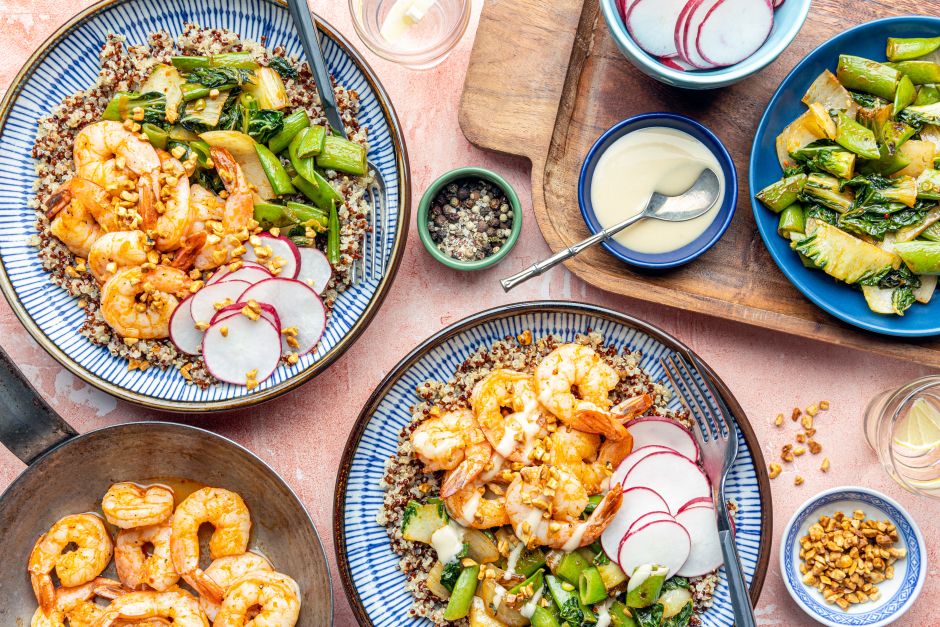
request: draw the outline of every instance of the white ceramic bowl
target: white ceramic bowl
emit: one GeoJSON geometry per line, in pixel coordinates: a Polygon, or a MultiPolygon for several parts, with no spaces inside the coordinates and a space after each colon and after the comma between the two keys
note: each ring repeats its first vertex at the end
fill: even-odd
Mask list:
{"type": "Polygon", "coordinates": [[[927,554],[923,536],[910,514],[894,500],[871,489],[852,486],[845,486],[830,489],[815,495],[799,507],[785,527],[781,541],[780,568],[784,582],[791,596],[804,611],[820,623],[833,627],[853,626],[862,627],[880,627],[895,622],[914,604],[926,580],[927,554]],[[848,611],[842,611],[838,605],[826,603],[822,594],[815,588],[804,584],[799,569],[800,538],[806,536],[811,525],[817,522],[822,515],[831,516],[838,510],[850,517],[856,509],[861,510],[868,519],[889,520],[898,528],[900,542],[895,546],[908,549],[908,556],[893,563],[895,576],[877,585],[882,594],[878,601],[851,605],[848,611]]]}

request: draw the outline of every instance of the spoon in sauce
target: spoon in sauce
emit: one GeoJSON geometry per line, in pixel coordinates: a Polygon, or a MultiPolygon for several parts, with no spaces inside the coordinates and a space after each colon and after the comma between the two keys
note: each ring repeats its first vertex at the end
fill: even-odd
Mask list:
{"type": "Polygon", "coordinates": [[[578,243],[572,245],[544,261],[539,262],[512,276],[499,281],[506,292],[534,277],[542,274],[556,265],[575,256],[584,250],[596,244],[607,240],[634,223],[646,218],[650,218],[673,222],[682,222],[696,218],[708,212],[714,205],[720,195],[720,180],[713,170],[706,168],[689,190],[679,196],[669,197],[654,192],[643,211],[578,243]]]}

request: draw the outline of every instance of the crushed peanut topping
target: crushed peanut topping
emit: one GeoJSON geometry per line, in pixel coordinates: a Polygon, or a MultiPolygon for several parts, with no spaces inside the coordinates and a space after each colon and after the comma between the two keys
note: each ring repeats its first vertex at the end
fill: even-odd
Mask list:
{"type": "Polygon", "coordinates": [[[220,332],[223,337],[227,337],[228,333],[228,328],[229,327],[225,326],[220,329],[220,332]]]}
{"type": "Polygon", "coordinates": [[[769,463],[769,478],[773,479],[780,475],[782,471],[781,465],[777,463],[769,463]]]}
{"type": "Polygon", "coordinates": [[[824,459],[821,466],[821,470],[824,472],[828,471],[829,465],[830,467],[830,462],[828,458],[824,458],[824,459]]]}
{"type": "Polygon", "coordinates": [[[249,391],[250,391],[256,388],[259,384],[258,382],[252,379],[248,379],[246,382],[246,386],[249,391]]]}
{"type": "Polygon", "coordinates": [[[194,328],[200,331],[205,331],[209,328],[209,324],[203,321],[198,321],[194,326],[194,328]]]}
{"type": "Polygon", "coordinates": [[[815,404],[813,404],[806,408],[806,412],[809,416],[813,417],[817,414],[819,409],[818,405],[814,403],[815,404]]]}
{"type": "Polygon", "coordinates": [[[804,481],[804,480],[801,476],[797,475],[795,478],[795,482],[794,480],[795,485],[801,485],[804,481]]]}
{"type": "Polygon", "coordinates": [[[793,421],[797,421],[802,413],[800,409],[798,408],[794,408],[791,418],[793,421]]]}
{"type": "Polygon", "coordinates": [[[783,415],[781,412],[776,418],[774,422],[775,426],[781,426],[783,422],[783,415]]]}
{"type": "Polygon", "coordinates": [[[828,410],[830,405],[828,401],[821,401],[819,404],[819,409],[823,410],[824,411],[828,410]]]}
{"type": "Polygon", "coordinates": [[[257,377],[258,369],[256,368],[246,373],[246,377],[249,379],[254,379],[257,377]]]}
{"type": "Polygon", "coordinates": [[[291,365],[298,363],[299,359],[299,357],[297,353],[291,353],[288,357],[287,359],[288,363],[293,364],[291,365]]]}

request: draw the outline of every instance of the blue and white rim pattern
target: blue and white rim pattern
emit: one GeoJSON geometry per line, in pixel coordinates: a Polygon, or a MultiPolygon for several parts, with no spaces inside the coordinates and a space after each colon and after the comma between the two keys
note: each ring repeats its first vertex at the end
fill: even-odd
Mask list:
{"type": "Polygon", "coordinates": [[[913,601],[923,586],[926,573],[926,555],[922,554],[922,540],[918,540],[919,533],[911,524],[908,514],[892,501],[866,491],[834,490],[804,505],[800,513],[791,523],[782,544],[782,568],[787,586],[805,610],[830,624],[864,627],[890,623],[899,618],[913,601]],[[878,510],[868,509],[863,510],[868,518],[888,518],[896,525],[902,539],[902,547],[908,550],[907,557],[895,563],[896,578],[901,581],[893,595],[872,605],[853,605],[850,612],[843,612],[839,606],[826,604],[818,590],[802,583],[802,574],[798,571],[800,545],[799,538],[806,535],[808,527],[822,515],[830,515],[839,507],[834,504],[846,501],[857,502],[878,510]],[[906,568],[902,579],[897,576],[900,567],[906,568]],[[872,611],[863,611],[871,606],[872,611]]]}
{"type": "MultiPolygon", "coordinates": [[[[347,557],[353,587],[373,625],[380,627],[430,625],[426,620],[407,616],[413,597],[404,587],[406,576],[397,569],[399,557],[391,551],[385,528],[377,524],[376,517],[385,493],[379,485],[384,473],[384,461],[396,454],[399,432],[411,419],[410,407],[418,402],[415,392],[417,386],[427,380],[445,380],[480,346],[489,346],[495,341],[530,330],[535,337],[551,334],[566,341],[573,341],[576,335],[590,328],[605,335],[605,343],[643,352],[642,367],[655,379],[670,384],[658,359],[672,351],[667,346],[634,328],[600,317],[569,312],[547,312],[509,315],[467,329],[430,350],[402,374],[380,401],[363,432],[350,465],[344,498],[345,508],[342,513],[347,557]]],[[[737,529],[736,542],[748,584],[754,575],[761,547],[761,500],[757,476],[751,454],[739,429],[739,456],[727,480],[727,492],[738,508],[735,520],[737,529]]],[[[702,615],[703,624],[709,627],[731,627],[734,621],[725,572],[723,567],[719,572],[720,582],[714,594],[714,606],[702,615]]],[[[674,396],[669,405],[670,409],[681,410],[680,402],[674,396]]]]}
{"type": "MultiPolygon", "coordinates": [[[[86,316],[66,292],[51,284],[27,238],[35,233],[35,214],[26,204],[33,197],[32,184],[36,177],[30,153],[37,130],[36,121],[65,97],[93,85],[99,73],[98,54],[109,32],[126,35],[128,45],[146,43],[148,33],[165,28],[176,38],[186,20],[207,27],[231,29],[245,38],[260,42],[263,35],[269,48],[283,45],[289,54],[305,58],[287,8],[268,0],[175,0],[171,3],[148,0],[126,0],[102,9],[65,32],[36,63],[11,102],[8,118],[0,140],[0,214],[4,227],[0,233],[0,260],[18,299],[41,332],[80,368],[107,382],[153,400],[198,404],[255,396],[291,381],[329,356],[353,328],[374,299],[381,297],[379,280],[369,275],[358,287],[349,289],[337,298],[330,324],[315,352],[306,355],[293,367],[280,366],[274,375],[250,393],[245,387],[226,384],[204,390],[187,383],[175,369],[128,372],[126,360],[112,357],[105,348],[94,346],[78,333],[86,316]]],[[[399,229],[399,166],[391,124],[364,71],[327,32],[321,39],[328,67],[338,83],[360,94],[359,122],[369,128],[369,160],[381,172],[386,183],[387,201],[384,211],[384,248],[388,268],[399,229]]]]}

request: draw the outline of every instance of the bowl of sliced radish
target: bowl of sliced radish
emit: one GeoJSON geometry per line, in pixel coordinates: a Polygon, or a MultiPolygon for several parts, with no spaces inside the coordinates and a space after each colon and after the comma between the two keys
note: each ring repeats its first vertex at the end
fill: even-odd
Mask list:
{"type": "Polygon", "coordinates": [[[712,89],[734,84],[761,70],[777,58],[796,36],[809,12],[811,0],[601,0],[601,9],[608,27],[616,43],[628,60],[644,73],[666,84],[689,89],[712,89]]]}

